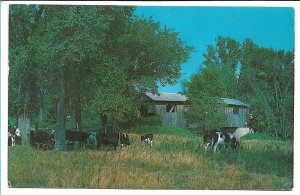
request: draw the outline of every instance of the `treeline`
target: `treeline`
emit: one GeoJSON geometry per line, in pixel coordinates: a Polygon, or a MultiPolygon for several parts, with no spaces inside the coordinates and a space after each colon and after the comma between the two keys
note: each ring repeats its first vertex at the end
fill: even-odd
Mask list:
{"type": "MultiPolygon", "coordinates": [[[[175,84],[180,75],[181,64],[187,61],[193,48],[178,37],[178,32],[161,25],[150,18],[139,18],[134,16],[135,7],[127,6],[101,6],[29,5],[10,5],[9,16],[9,118],[18,118],[23,133],[22,144],[29,144],[28,139],[31,126],[39,127],[52,125],[57,131],[55,141],[55,149],[65,149],[65,136],[64,132],[69,115],[80,130],[83,122],[96,120],[102,124],[110,123],[116,125],[136,120],[142,92],[157,90],[157,83],[165,84],[175,84]]],[[[259,47],[250,40],[245,40],[242,44],[228,37],[217,37],[215,45],[208,45],[199,73],[192,76],[191,81],[184,83],[185,92],[189,99],[189,108],[186,114],[187,122],[197,124],[200,128],[204,124],[209,128],[221,127],[225,119],[223,115],[216,111],[221,110],[223,105],[219,104],[219,98],[226,97],[239,99],[249,104],[253,118],[250,125],[257,130],[264,131],[277,137],[288,138],[293,136],[294,58],[294,51],[276,51],[272,49],[259,47]]]]}
{"type": "Polygon", "coordinates": [[[217,37],[215,45],[208,45],[206,53],[204,55],[205,60],[202,65],[202,69],[196,74],[192,76],[191,80],[182,84],[189,99],[190,108],[186,114],[187,121],[198,124],[201,127],[204,123],[208,129],[212,129],[217,128],[223,125],[226,119],[218,110],[223,110],[224,105],[220,104],[220,98],[224,97],[233,98],[246,102],[249,106],[250,118],[248,125],[256,130],[265,132],[280,138],[284,139],[293,137],[294,123],[294,51],[275,50],[270,48],[265,48],[257,46],[253,41],[247,39],[242,43],[227,37],[217,37]]]}
{"type": "Polygon", "coordinates": [[[127,6],[101,6],[29,5],[10,5],[9,12],[9,117],[17,118],[24,123],[22,143],[27,145],[30,126],[34,123],[37,127],[44,123],[55,124],[56,133],[55,142],[55,149],[65,149],[65,131],[66,116],[74,117],[76,125],[80,128],[82,124],[82,118],[95,118],[103,124],[110,122],[115,125],[119,123],[136,117],[141,92],[148,91],[156,91],[158,81],[162,84],[174,84],[180,75],[181,64],[188,60],[189,55],[193,48],[180,39],[177,32],[161,25],[150,18],[138,18],[134,16],[135,7],[127,6]]]}

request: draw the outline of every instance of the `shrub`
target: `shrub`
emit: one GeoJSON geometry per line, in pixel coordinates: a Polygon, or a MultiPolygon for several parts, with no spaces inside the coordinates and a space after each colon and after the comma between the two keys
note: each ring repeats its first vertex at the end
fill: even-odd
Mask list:
{"type": "Polygon", "coordinates": [[[150,117],[139,118],[137,121],[136,125],[139,126],[162,126],[162,117],[160,116],[148,116],[150,117]]]}

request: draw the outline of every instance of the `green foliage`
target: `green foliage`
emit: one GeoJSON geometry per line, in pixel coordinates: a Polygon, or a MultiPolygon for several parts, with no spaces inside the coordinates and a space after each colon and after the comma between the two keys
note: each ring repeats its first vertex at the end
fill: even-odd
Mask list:
{"type": "Polygon", "coordinates": [[[29,38],[34,31],[35,26],[38,14],[36,10],[34,5],[11,5],[9,9],[9,18],[10,16],[9,24],[10,28],[9,29],[9,72],[9,115],[14,117],[18,116],[22,113],[30,116],[34,116],[38,108],[36,105],[38,101],[38,92],[37,77],[34,71],[37,66],[36,61],[32,57],[32,51],[28,42],[29,38]]]}
{"type": "Polygon", "coordinates": [[[163,122],[162,121],[162,117],[160,116],[147,116],[149,117],[138,118],[136,122],[136,125],[139,126],[147,126],[145,127],[152,126],[162,126],[163,122]]]}
{"type": "Polygon", "coordinates": [[[251,113],[254,118],[249,123],[253,128],[273,135],[277,137],[286,138],[293,136],[293,121],[294,115],[293,111],[294,83],[294,54],[290,51],[276,51],[271,48],[262,48],[257,46],[251,40],[247,39],[241,44],[231,38],[225,37],[217,37],[215,46],[208,45],[206,54],[204,54],[205,60],[203,64],[207,66],[214,65],[222,69],[223,67],[223,73],[218,77],[222,77],[225,86],[226,96],[241,100],[249,104],[251,113]],[[236,80],[235,78],[235,72],[240,72],[236,80]],[[240,71],[236,68],[240,62],[240,71]]]}
{"type": "Polygon", "coordinates": [[[124,48],[120,51],[119,55],[122,61],[130,62],[127,66],[127,71],[135,86],[141,90],[149,88],[156,90],[155,84],[158,80],[162,84],[174,84],[180,75],[180,65],[186,61],[189,57],[189,55],[193,48],[187,45],[178,37],[178,33],[165,27],[162,31],[160,24],[154,21],[150,18],[134,18],[126,30],[123,36],[119,37],[119,47],[124,48]]]}
{"type": "Polygon", "coordinates": [[[216,40],[216,46],[208,45],[206,54],[204,54],[205,60],[203,63],[205,65],[213,64],[218,65],[223,63],[224,64],[229,64],[234,71],[237,67],[241,52],[240,47],[240,43],[228,37],[217,37],[216,40]]]}
{"type": "Polygon", "coordinates": [[[232,74],[232,69],[227,65],[217,66],[211,64],[197,74],[193,75],[191,81],[185,84],[186,88],[186,93],[189,98],[188,102],[189,108],[185,114],[188,123],[193,124],[197,126],[206,130],[218,129],[222,127],[225,123],[226,117],[224,113],[224,105],[221,98],[228,97],[227,93],[231,83],[234,77],[232,74]]]}
{"type": "Polygon", "coordinates": [[[75,117],[75,122],[80,125],[82,117],[88,120],[87,114],[93,119],[105,116],[115,123],[123,122],[135,117],[140,93],[149,90],[156,91],[158,82],[165,84],[173,84],[180,75],[180,65],[188,59],[192,48],[178,37],[178,33],[166,28],[162,30],[161,26],[150,18],[137,18],[133,16],[134,7],[126,6],[85,6],[53,5],[39,6],[39,10],[35,5],[28,6],[24,5],[11,5],[10,10],[10,26],[15,27],[10,29],[10,62],[9,85],[9,116],[17,117],[21,112],[28,112],[34,120],[41,125],[50,124],[56,119],[57,130],[63,131],[66,114],[75,117]]]}
{"type": "Polygon", "coordinates": [[[294,91],[294,55],[292,52],[280,51],[276,51],[272,49],[265,48],[261,48],[256,45],[250,40],[245,40],[242,46],[243,51],[241,59],[241,71],[239,89],[241,96],[249,102],[251,106],[251,111],[254,117],[253,122],[254,127],[260,130],[270,133],[277,137],[286,138],[293,136],[293,122],[294,114],[293,109],[294,101],[293,103],[294,91]]]}

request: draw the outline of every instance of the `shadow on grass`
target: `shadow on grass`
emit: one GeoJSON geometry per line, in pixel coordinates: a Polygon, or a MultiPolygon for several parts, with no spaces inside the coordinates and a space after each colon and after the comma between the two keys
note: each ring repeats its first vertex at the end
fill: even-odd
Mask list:
{"type": "Polygon", "coordinates": [[[223,164],[230,164],[244,168],[247,171],[253,173],[264,174],[275,175],[279,177],[286,177],[293,178],[293,161],[289,158],[291,158],[290,154],[285,152],[279,151],[253,151],[241,149],[236,151],[229,149],[226,154],[225,149],[222,149],[215,154],[210,151],[206,154],[201,154],[202,158],[207,158],[207,160],[211,160],[215,163],[223,164]]]}

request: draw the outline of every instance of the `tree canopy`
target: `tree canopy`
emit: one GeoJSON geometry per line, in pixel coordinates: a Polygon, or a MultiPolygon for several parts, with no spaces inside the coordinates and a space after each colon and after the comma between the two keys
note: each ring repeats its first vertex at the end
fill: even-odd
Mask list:
{"type": "MultiPolygon", "coordinates": [[[[285,51],[281,50],[277,51],[271,48],[266,48],[260,47],[253,43],[250,39],[246,39],[242,44],[230,38],[218,37],[215,45],[207,45],[207,51],[204,55],[203,67],[201,71],[192,77],[191,81],[185,84],[187,93],[190,98],[190,103],[191,107],[185,116],[190,120],[198,122],[200,126],[204,123],[204,113],[209,109],[212,111],[213,105],[216,105],[216,100],[212,105],[210,102],[221,97],[226,97],[238,99],[245,102],[249,105],[249,112],[253,117],[249,125],[259,131],[263,131],[271,134],[277,137],[286,138],[293,136],[293,122],[294,114],[293,110],[294,84],[294,56],[293,51],[285,51]]],[[[217,118],[220,112],[212,112],[211,119],[216,122],[217,126],[221,127],[217,118]]]]}
{"type": "Polygon", "coordinates": [[[88,116],[92,115],[100,119],[104,116],[115,123],[126,120],[126,116],[135,112],[139,95],[146,90],[157,91],[157,82],[164,84],[173,84],[180,75],[180,65],[188,59],[192,48],[178,37],[178,33],[165,27],[164,29],[150,18],[136,18],[133,14],[135,8],[130,6],[83,6],[51,5],[42,6],[30,5],[10,5],[10,36],[10,80],[9,84],[10,104],[15,104],[9,108],[11,114],[15,113],[20,107],[26,106],[27,111],[34,113],[30,118],[34,116],[54,116],[57,130],[55,148],[60,149],[64,148],[65,115],[75,116],[77,126],[81,126],[82,111],[88,116]],[[19,94],[27,94],[28,100],[19,94]]]}
{"type": "Polygon", "coordinates": [[[188,123],[192,124],[209,131],[213,130],[217,130],[221,127],[223,127],[226,121],[223,110],[224,110],[224,104],[221,98],[228,97],[228,90],[231,85],[227,82],[234,78],[234,75],[231,74],[232,72],[229,64],[223,64],[222,66],[218,66],[214,64],[210,64],[205,68],[197,74],[193,75],[190,82],[186,82],[184,85],[186,94],[189,98],[188,102],[189,108],[185,115],[188,123]]]}

